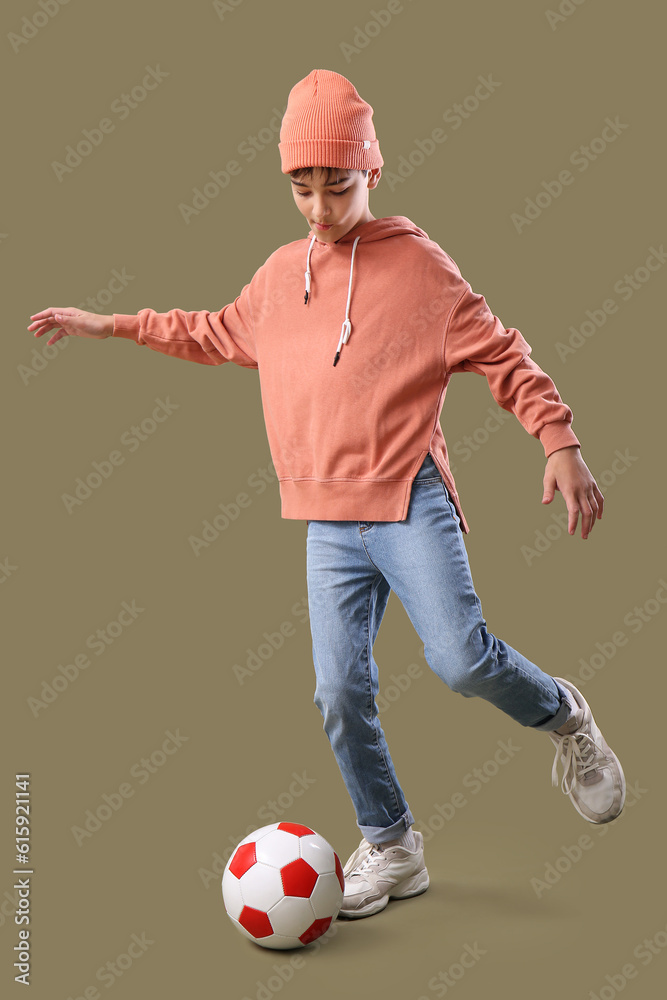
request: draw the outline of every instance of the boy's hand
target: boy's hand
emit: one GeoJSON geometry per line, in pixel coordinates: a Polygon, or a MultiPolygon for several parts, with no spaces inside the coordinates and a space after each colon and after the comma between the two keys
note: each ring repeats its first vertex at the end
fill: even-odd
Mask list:
{"type": "Polygon", "coordinates": [[[46,342],[49,347],[65,336],[76,336],[97,339],[105,339],[112,336],[114,323],[113,316],[95,314],[70,307],[61,308],[52,307],[35,314],[30,317],[33,321],[26,329],[35,331],[33,336],[38,337],[56,328],[56,333],[46,342]]]}
{"type": "Polygon", "coordinates": [[[568,510],[568,531],[572,536],[575,532],[580,511],[582,515],[581,538],[586,539],[593,528],[596,518],[601,519],[603,511],[604,499],[590,471],[581,457],[579,446],[568,446],[552,453],[547,460],[543,482],[544,488],[542,503],[547,504],[553,500],[556,489],[562,493],[568,510]]]}

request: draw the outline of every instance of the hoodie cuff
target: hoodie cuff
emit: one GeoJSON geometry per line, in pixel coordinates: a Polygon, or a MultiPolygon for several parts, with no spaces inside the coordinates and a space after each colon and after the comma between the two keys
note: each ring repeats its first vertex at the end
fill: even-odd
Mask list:
{"type": "Polygon", "coordinates": [[[581,446],[580,442],[572,430],[569,422],[559,421],[546,423],[542,428],[539,434],[539,439],[544,449],[545,455],[547,458],[554,452],[560,449],[571,446],[581,446]]]}
{"type": "Polygon", "coordinates": [[[140,323],[140,319],[138,315],[122,314],[114,314],[113,315],[114,324],[112,336],[132,340],[139,344],[140,323]]]}

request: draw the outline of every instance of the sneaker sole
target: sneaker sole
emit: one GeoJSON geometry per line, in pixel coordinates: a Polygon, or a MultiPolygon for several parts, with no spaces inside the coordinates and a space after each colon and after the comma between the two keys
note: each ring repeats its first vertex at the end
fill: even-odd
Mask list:
{"type": "Polygon", "coordinates": [[[372,915],[384,909],[388,904],[390,898],[401,899],[413,897],[426,891],[430,884],[427,870],[424,869],[400,883],[390,892],[360,908],[347,910],[342,908],[338,913],[338,917],[353,919],[372,915]]]}

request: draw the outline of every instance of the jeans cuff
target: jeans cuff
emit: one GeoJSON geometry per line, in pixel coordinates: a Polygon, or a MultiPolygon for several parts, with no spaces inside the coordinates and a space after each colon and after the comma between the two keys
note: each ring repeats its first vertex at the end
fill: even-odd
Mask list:
{"type": "Polygon", "coordinates": [[[565,689],[561,687],[554,678],[554,683],[559,691],[561,702],[559,707],[556,713],[545,721],[537,725],[531,726],[537,731],[553,731],[563,726],[571,714],[571,707],[565,689]]]}
{"type": "Polygon", "coordinates": [[[388,827],[368,826],[357,824],[363,835],[368,842],[379,844],[396,838],[400,836],[415,822],[412,814],[408,806],[405,813],[395,823],[388,827]]]}

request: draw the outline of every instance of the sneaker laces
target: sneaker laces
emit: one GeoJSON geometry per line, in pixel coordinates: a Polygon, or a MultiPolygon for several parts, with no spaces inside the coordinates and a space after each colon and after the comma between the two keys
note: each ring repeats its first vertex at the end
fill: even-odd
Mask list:
{"type": "Polygon", "coordinates": [[[380,845],[372,844],[369,851],[364,857],[362,861],[349,871],[344,871],[345,876],[349,878],[353,875],[360,875],[376,866],[384,854],[380,845]]]}
{"type": "Polygon", "coordinates": [[[570,734],[563,736],[557,748],[552,770],[552,783],[555,787],[558,783],[557,767],[560,756],[564,753],[563,777],[561,783],[561,790],[567,795],[576,781],[598,769],[607,758],[603,750],[588,733],[580,733],[576,735],[570,734]]]}
{"type": "Polygon", "coordinates": [[[348,859],[343,870],[345,877],[349,876],[362,859],[372,850],[373,845],[364,840],[357,849],[348,859]]]}

